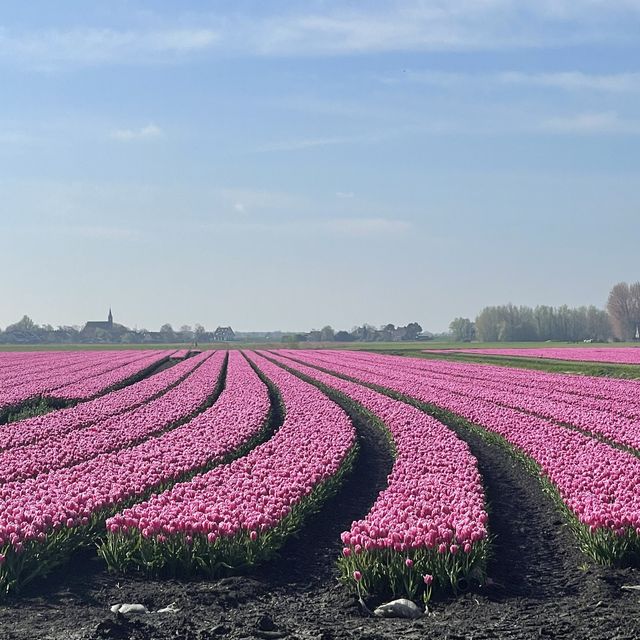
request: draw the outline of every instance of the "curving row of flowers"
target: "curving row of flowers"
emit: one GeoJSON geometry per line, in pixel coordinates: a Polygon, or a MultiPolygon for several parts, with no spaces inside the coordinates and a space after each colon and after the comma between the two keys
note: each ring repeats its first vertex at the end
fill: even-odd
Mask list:
{"type": "Polygon", "coordinates": [[[23,403],[28,400],[43,396],[64,399],[81,399],[88,398],[144,371],[168,358],[170,351],[154,351],[150,352],[125,352],[126,355],[112,355],[110,359],[103,356],[96,358],[93,354],[86,356],[69,367],[63,367],[33,377],[28,367],[22,369],[20,375],[13,379],[12,383],[6,382],[0,386],[0,410],[23,403]]]}
{"type": "Polygon", "coordinates": [[[316,388],[256,354],[246,355],[277,388],[286,413],[283,423],[273,437],[242,458],[172,488],[124,511],[107,522],[108,538],[101,552],[111,567],[119,569],[136,568],[151,572],[186,573],[196,569],[216,573],[251,565],[268,557],[300,526],[303,519],[332,493],[350,466],[356,449],[355,429],[345,412],[316,388]]]}
{"type": "MultiPolygon", "coordinates": [[[[590,398],[551,390],[554,384],[562,383],[556,378],[547,381],[543,376],[537,376],[527,385],[516,386],[512,381],[514,376],[503,367],[495,366],[482,367],[482,375],[477,370],[476,365],[449,362],[433,363],[434,366],[424,366],[418,361],[408,358],[393,359],[394,367],[403,372],[403,376],[412,376],[418,382],[427,382],[436,389],[442,389],[481,399],[574,426],[583,431],[605,438],[611,442],[640,451],[640,419],[632,416],[636,413],[637,399],[633,396],[639,389],[636,383],[620,380],[617,386],[625,399],[607,400],[600,398],[590,398]]],[[[354,362],[367,363],[366,359],[354,358],[354,362]]]]}
{"type": "Polygon", "coordinates": [[[585,347],[573,348],[569,347],[563,348],[558,348],[480,348],[433,350],[424,350],[429,353],[462,353],[476,355],[491,355],[509,357],[518,357],[539,358],[570,361],[595,362],[636,365],[640,364],[640,348],[636,347],[585,347]]]}
{"type": "Polygon", "coordinates": [[[82,400],[91,398],[130,379],[143,374],[148,370],[158,365],[169,358],[171,351],[164,351],[105,372],[100,374],[74,381],[57,388],[49,394],[52,398],[70,400],[82,400]]]}
{"type": "MultiPolygon", "coordinates": [[[[431,379],[454,376],[493,388],[503,388],[507,386],[512,390],[524,390],[529,394],[552,398],[561,401],[613,412],[630,417],[640,417],[640,381],[554,373],[475,363],[471,364],[439,360],[386,356],[390,360],[384,360],[405,368],[427,373],[431,379]]],[[[354,362],[358,357],[359,353],[353,353],[354,362]]]]}
{"type": "Polygon", "coordinates": [[[62,563],[74,550],[102,533],[105,519],[132,501],[143,499],[154,491],[162,491],[170,484],[241,453],[259,438],[266,427],[270,404],[266,388],[241,355],[231,352],[228,360],[226,384],[216,403],[187,423],[169,432],[128,449],[102,455],[72,467],[56,470],[25,481],[8,483],[0,487],[0,592],[7,592],[49,572],[52,568],[62,563]]]}
{"type": "Polygon", "coordinates": [[[599,562],[610,563],[617,561],[623,562],[640,551],[640,459],[557,423],[482,399],[439,388],[406,373],[383,356],[370,355],[370,368],[362,367],[362,357],[354,361],[351,354],[337,353],[318,355],[313,353],[289,352],[293,357],[369,384],[386,388],[457,415],[493,434],[533,465],[566,510],[583,550],[599,562]]]}
{"type": "Polygon", "coordinates": [[[64,385],[66,379],[73,380],[81,378],[76,374],[91,375],[94,371],[100,373],[145,357],[149,356],[151,352],[119,351],[121,352],[65,352],[67,357],[54,360],[46,368],[41,365],[32,365],[30,359],[24,358],[21,367],[0,380],[0,387],[1,391],[15,390],[26,385],[38,383],[44,386],[51,385],[61,379],[64,385]]]}
{"type": "Polygon", "coordinates": [[[131,385],[92,400],[82,402],[72,407],[0,426],[0,452],[16,447],[20,447],[54,438],[59,438],[70,432],[99,422],[108,418],[131,410],[157,397],[182,380],[210,357],[211,352],[206,352],[198,356],[177,364],[160,372],[131,385]]]}
{"type": "Polygon", "coordinates": [[[53,372],[74,367],[95,366],[104,362],[114,362],[124,358],[131,358],[133,354],[125,352],[115,352],[98,351],[94,352],[80,351],[65,351],[61,352],[6,352],[0,353],[0,388],[6,388],[27,382],[31,380],[38,380],[50,377],[53,372]]]}
{"type": "Polygon", "coordinates": [[[343,579],[348,582],[357,574],[362,589],[373,592],[387,592],[413,598],[419,590],[426,591],[423,576],[432,576],[434,586],[457,588],[458,583],[474,572],[479,578],[483,575],[487,546],[487,516],[481,478],[476,461],[467,444],[442,423],[414,407],[358,384],[329,375],[318,370],[272,354],[274,360],[338,392],[362,407],[380,421],[390,431],[396,456],[386,489],[382,491],[366,516],[341,535],[344,547],[340,565],[343,579]]]}
{"type": "MultiPolygon", "coordinates": [[[[159,397],[129,411],[108,418],[83,428],[79,428],[58,437],[52,436],[50,431],[46,440],[39,439],[36,443],[11,449],[0,453],[0,483],[19,481],[47,472],[76,464],[104,453],[118,450],[162,432],[188,419],[200,410],[213,395],[219,384],[219,376],[225,356],[225,352],[217,352],[175,387],[159,397]]],[[[48,413],[43,420],[46,433],[48,413]]],[[[53,413],[52,422],[58,422],[53,413]]]]}
{"type": "Polygon", "coordinates": [[[12,353],[0,352],[0,390],[25,382],[24,373],[28,371],[32,379],[37,379],[42,376],[48,376],[57,369],[67,367],[81,360],[76,352],[63,352],[65,358],[60,358],[57,351],[50,354],[45,354],[37,352],[20,352],[12,353]],[[21,357],[12,357],[17,355],[21,357]]]}

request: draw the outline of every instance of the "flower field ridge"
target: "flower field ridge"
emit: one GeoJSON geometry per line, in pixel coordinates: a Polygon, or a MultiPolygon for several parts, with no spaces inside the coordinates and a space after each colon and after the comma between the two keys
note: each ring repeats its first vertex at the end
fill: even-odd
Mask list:
{"type": "Polygon", "coordinates": [[[50,394],[52,398],[63,399],[88,399],[137,375],[169,358],[172,352],[163,352],[117,368],[86,379],[75,381],[58,388],[50,394]]]}
{"type": "Polygon", "coordinates": [[[407,376],[400,367],[385,356],[369,355],[369,367],[362,364],[362,356],[355,358],[349,353],[316,354],[306,352],[302,358],[294,352],[285,352],[303,361],[367,383],[386,388],[461,417],[498,438],[532,463],[566,510],[569,520],[583,550],[597,561],[605,564],[629,562],[640,550],[640,459],[588,436],[545,419],[472,396],[465,396],[430,385],[427,375],[422,383],[413,376],[407,376]]]}
{"type": "Polygon", "coordinates": [[[129,350],[118,352],[63,352],[44,354],[22,354],[0,353],[0,388],[4,390],[20,386],[29,383],[54,380],[81,371],[91,371],[97,368],[118,366],[148,356],[150,351],[133,352],[129,350]],[[17,358],[17,354],[24,357],[17,358]]]}
{"type": "Polygon", "coordinates": [[[461,353],[475,355],[490,355],[510,357],[521,357],[551,359],[568,361],[597,362],[616,364],[627,364],[636,365],[640,364],[640,348],[636,347],[545,347],[541,348],[475,348],[436,350],[425,350],[425,352],[432,353],[446,352],[451,353],[461,353]]]}
{"type": "MultiPolygon", "coordinates": [[[[251,446],[265,429],[270,405],[267,390],[239,353],[230,352],[228,361],[226,385],[215,404],[182,426],[130,448],[96,457],[72,467],[56,470],[25,481],[8,483],[0,487],[0,501],[3,507],[0,513],[0,591],[7,592],[16,589],[64,562],[75,549],[102,534],[105,519],[128,504],[145,498],[155,491],[161,491],[185,476],[222,462],[251,446]]],[[[222,368],[224,360],[222,351],[216,360],[222,368]]]]}
{"type": "MultiPolygon", "coordinates": [[[[407,358],[400,358],[392,361],[405,378],[413,376],[417,382],[428,383],[436,389],[441,389],[484,400],[576,427],[580,430],[602,437],[613,443],[634,449],[640,453],[640,422],[638,404],[635,394],[640,389],[634,381],[615,380],[615,388],[619,395],[614,398],[598,398],[562,392],[563,378],[572,377],[541,373],[531,377],[527,384],[517,384],[519,377],[515,370],[493,365],[482,366],[482,371],[478,371],[478,365],[452,362],[417,361],[407,358]]],[[[580,381],[597,391],[598,380],[582,377],[580,381]]],[[[359,359],[361,363],[366,364],[366,360],[359,359]]],[[[389,375],[395,374],[391,369],[389,375]]]]}
{"type": "Polygon", "coordinates": [[[318,389],[256,354],[246,355],[278,389],[285,411],[285,420],[273,437],[243,457],[172,488],[107,520],[108,539],[101,553],[114,568],[136,567],[152,572],[187,573],[195,569],[214,573],[249,566],[270,556],[290,534],[299,528],[304,517],[330,494],[351,462],[356,446],[355,429],[345,412],[318,389]]]}
{"type": "MultiPolygon", "coordinates": [[[[583,376],[500,366],[492,364],[455,362],[440,360],[387,356],[388,362],[406,369],[426,374],[435,383],[437,379],[456,377],[462,380],[471,380],[488,388],[508,388],[513,391],[523,390],[527,393],[591,407],[632,417],[640,417],[640,381],[602,377],[583,376]]],[[[352,353],[354,361],[371,362],[358,357],[358,353],[352,353]]]]}
{"type": "Polygon", "coordinates": [[[12,353],[0,352],[0,389],[5,389],[32,381],[46,379],[70,367],[82,368],[88,366],[94,366],[99,361],[113,360],[113,355],[100,352],[93,354],[88,358],[80,352],[18,352],[12,353]]]}
{"type": "Polygon", "coordinates": [[[110,417],[130,410],[154,398],[185,377],[210,357],[211,352],[207,352],[187,360],[131,385],[92,400],[82,402],[72,407],[0,426],[0,451],[49,439],[59,437],[75,429],[88,426],[110,417]]]}
{"type": "Polygon", "coordinates": [[[459,582],[473,572],[481,578],[485,562],[487,536],[484,492],[476,461],[466,443],[440,422],[416,408],[355,383],[344,380],[279,356],[275,352],[269,355],[278,362],[342,394],[381,420],[391,434],[396,455],[393,470],[388,479],[388,487],[381,493],[367,515],[342,534],[344,549],[340,563],[343,580],[353,583],[355,574],[363,589],[373,592],[386,592],[411,598],[419,591],[430,592],[431,583],[426,587],[422,577],[431,576],[434,580],[433,585],[456,589],[459,582]]]}
{"type": "MultiPolygon", "coordinates": [[[[76,464],[101,454],[121,449],[161,432],[186,419],[200,410],[214,393],[219,382],[218,376],[225,353],[219,352],[202,364],[175,387],[163,395],[130,411],[113,416],[84,428],[76,429],[59,437],[50,436],[45,440],[39,440],[35,443],[0,453],[0,483],[25,480],[36,475],[76,464]]],[[[47,433],[47,415],[43,416],[44,430],[47,433]]],[[[56,421],[54,413],[50,420],[56,421]]]]}
{"type": "Polygon", "coordinates": [[[91,354],[69,366],[65,366],[33,376],[28,361],[22,367],[19,375],[0,384],[0,411],[40,396],[65,399],[85,399],[97,394],[167,359],[172,351],[127,351],[119,353],[115,352],[91,354]]]}

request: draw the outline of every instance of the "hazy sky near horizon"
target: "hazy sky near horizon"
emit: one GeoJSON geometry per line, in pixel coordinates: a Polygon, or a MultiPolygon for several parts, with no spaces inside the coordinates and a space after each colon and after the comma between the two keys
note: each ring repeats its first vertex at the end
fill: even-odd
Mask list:
{"type": "Polygon", "coordinates": [[[473,317],[486,304],[604,304],[612,283],[639,280],[638,247],[640,220],[640,0],[558,0],[238,1],[234,2],[113,0],[98,2],[4,2],[0,20],[0,327],[29,314],[37,323],[74,324],[105,317],[110,304],[117,322],[156,330],[162,323],[231,325],[237,330],[288,330],[418,321],[426,330],[443,331],[455,315],[473,317]]]}

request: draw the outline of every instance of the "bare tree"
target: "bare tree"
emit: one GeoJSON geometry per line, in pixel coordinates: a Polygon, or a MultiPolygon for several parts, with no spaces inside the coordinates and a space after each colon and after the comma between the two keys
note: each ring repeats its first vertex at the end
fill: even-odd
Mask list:
{"type": "Polygon", "coordinates": [[[473,322],[467,318],[457,317],[450,323],[449,328],[455,341],[462,342],[470,342],[475,336],[475,327],[473,322]]]}
{"type": "Polygon", "coordinates": [[[635,338],[636,334],[640,328],[640,282],[636,282],[630,285],[625,282],[621,282],[614,285],[610,292],[607,304],[607,310],[611,318],[614,331],[616,337],[622,340],[631,340],[635,338]]]}
{"type": "Polygon", "coordinates": [[[335,333],[331,326],[327,325],[322,328],[320,332],[320,340],[324,342],[329,341],[333,341],[335,333]]]}
{"type": "Polygon", "coordinates": [[[197,342],[202,340],[202,338],[206,331],[204,326],[200,324],[196,323],[194,330],[194,335],[195,339],[197,342]]]}

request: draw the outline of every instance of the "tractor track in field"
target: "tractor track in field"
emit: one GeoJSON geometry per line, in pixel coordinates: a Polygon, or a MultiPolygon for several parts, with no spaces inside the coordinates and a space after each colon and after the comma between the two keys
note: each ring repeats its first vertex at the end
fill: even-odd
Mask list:
{"type": "Polygon", "coordinates": [[[163,640],[167,639],[210,640],[217,638],[285,638],[305,640],[388,640],[405,639],[472,640],[555,638],[602,640],[629,640],[640,637],[640,592],[620,590],[623,585],[640,585],[640,570],[604,568],[593,565],[579,552],[575,541],[550,497],[543,492],[540,482],[506,451],[463,427],[454,427],[475,454],[486,486],[494,551],[488,565],[488,583],[460,595],[437,599],[431,603],[431,614],[417,621],[370,619],[363,615],[353,595],[339,583],[335,560],[341,551],[340,532],[349,528],[351,521],[364,516],[385,484],[393,462],[387,439],[380,429],[349,408],[359,435],[360,455],[340,492],[309,520],[298,536],[287,543],[277,558],[248,575],[217,579],[195,578],[187,580],[151,579],[138,575],[118,576],[108,574],[91,548],[76,555],[70,565],[47,580],[30,586],[24,593],[0,604],[0,640],[89,640],[110,639],[163,640]],[[137,601],[154,610],[175,602],[179,613],[150,614],[134,619],[117,618],[108,611],[111,604],[137,601]]]}

